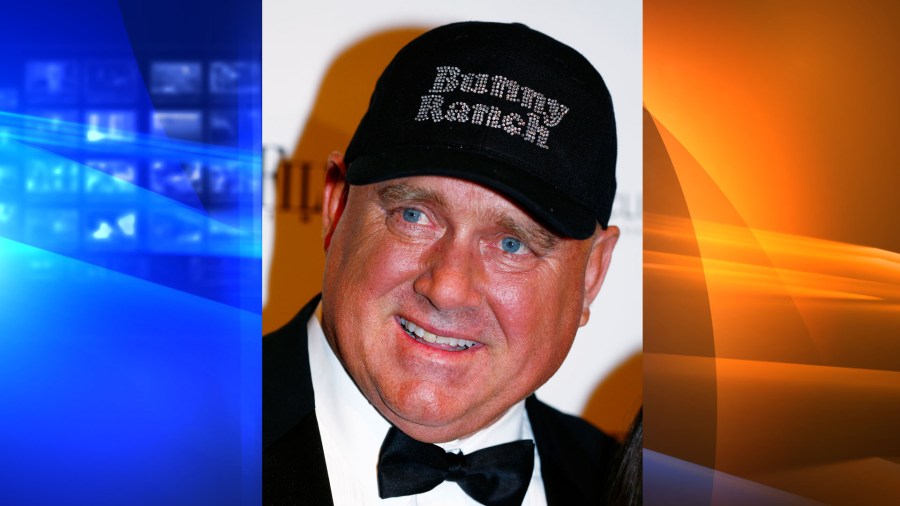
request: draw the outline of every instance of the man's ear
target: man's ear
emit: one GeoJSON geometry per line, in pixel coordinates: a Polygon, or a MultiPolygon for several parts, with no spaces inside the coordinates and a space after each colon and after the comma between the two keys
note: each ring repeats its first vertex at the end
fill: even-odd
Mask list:
{"type": "Polygon", "coordinates": [[[584,326],[589,320],[591,304],[599,292],[611,260],[613,250],[620,235],[620,229],[615,226],[609,226],[606,230],[601,229],[597,231],[591,240],[592,244],[585,275],[585,288],[582,314],[579,326],[584,326]]]}
{"type": "Polygon", "coordinates": [[[329,158],[325,179],[322,216],[322,226],[324,241],[324,248],[327,252],[333,234],[346,204],[349,190],[349,185],[346,180],[346,174],[347,170],[342,153],[334,152],[329,158]]]}

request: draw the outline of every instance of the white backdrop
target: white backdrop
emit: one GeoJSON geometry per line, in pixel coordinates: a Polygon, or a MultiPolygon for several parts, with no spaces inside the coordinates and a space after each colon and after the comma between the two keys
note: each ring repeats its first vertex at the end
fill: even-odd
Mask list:
{"type": "MultiPolygon", "coordinates": [[[[579,50],[600,72],[610,90],[615,106],[619,143],[617,173],[619,189],[611,223],[623,228],[605,284],[592,308],[591,322],[579,332],[572,350],[562,368],[538,393],[543,400],[567,412],[580,413],[597,385],[619,364],[642,349],[642,246],[641,223],[642,193],[642,16],[640,1],[601,1],[469,0],[434,2],[321,0],[317,3],[282,0],[263,0],[263,143],[268,146],[294,146],[311,111],[324,73],[340,52],[366,36],[386,29],[414,26],[436,26],[450,22],[470,20],[521,22],[579,50]]],[[[264,212],[263,241],[263,298],[266,302],[273,241],[272,215],[264,212]]],[[[270,208],[274,190],[268,177],[264,199],[270,208]]],[[[344,149],[341,145],[327,149],[344,149]]]]}

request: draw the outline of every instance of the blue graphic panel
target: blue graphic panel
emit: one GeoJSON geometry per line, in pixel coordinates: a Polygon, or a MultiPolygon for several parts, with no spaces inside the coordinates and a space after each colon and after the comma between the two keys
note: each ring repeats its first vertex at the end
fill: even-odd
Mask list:
{"type": "Polygon", "coordinates": [[[0,28],[0,287],[0,504],[256,504],[260,503],[261,153],[261,6],[259,2],[92,1],[87,3],[37,0],[4,6],[0,28]]]}

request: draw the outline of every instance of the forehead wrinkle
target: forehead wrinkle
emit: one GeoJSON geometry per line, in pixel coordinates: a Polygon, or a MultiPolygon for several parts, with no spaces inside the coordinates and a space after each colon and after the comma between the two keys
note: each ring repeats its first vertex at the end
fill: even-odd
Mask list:
{"type": "Polygon", "coordinates": [[[385,205],[402,203],[403,202],[433,202],[441,206],[446,207],[446,202],[442,195],[438,193],[428,189],[402,182],[387,184],[376,191],[381,202],[385,205]]]}

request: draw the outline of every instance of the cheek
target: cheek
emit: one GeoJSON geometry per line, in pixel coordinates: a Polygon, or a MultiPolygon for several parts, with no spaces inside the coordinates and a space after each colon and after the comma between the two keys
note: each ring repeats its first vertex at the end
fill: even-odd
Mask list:
{"type": "Polygon", "coordinates": [[[493,312],[503,330],[508,344],[519,356],[530,361],[540,359],[555,370],[566,356],[578,327],[580,319],[583,295],[583,286],[573,282],[574,278],[549,275],[528,280],[494,279],[490,281],[493,312]]]}
{"type": "Polygon", "coordinates": [[[505,310],[499,313],[504,314],[508,311],[518,311],[519,302],[523,300],[524,291],[527,290],[513,284],[507,283],[500,281],[492,281],[495,286],[490,287],[493,295],[493,300],[505,310]]]}
{"type": "Polygon", "coordinates": [[[556,326],[579,316],[583,297],[583,282],[577,282],[580,278],[569,273],[561,273],[545,269],[524,278],[520,276],[493,276],[488,281],[486,287],[495,308],[495,314],[508,316],[505,318],[510,325],[525,326],[528,321],[539,327],[541,321],[555,322],[556,326]]]}
{"type": "Polygon", "coordinates": [[[345,211],[345,217],[335,231],[326,258],[326,276],[336,281],[342,289],[352,292],[376,289],[371,283],[383,281],[383,274],[388,272],[391,266],[388,260],[390,254],[380,238],[381,231],[373,219],[364,219],[348,220],[345,211]]]}
{"type": "Polygon", "coordinates": [[[338,227],[333,241],[340,250],[340,261],[336,263],[342,278],[351,278],[354,285],[361,283],[365,286],[378,285],[393,285],[417,270],[421,259],[421,247],[399,241],[388,229],[385,223],[385,217],[378,212],[372,215],[347,223],[345,227],[338,227]]]}
{"type": "Polygon", "coordinates": [[[538,308],[535,307],[530,284],[519,278],[512,276],[491,276],[486,281],[485,290],[486,298],[489,304],[491,313],[499,325],[506,342],[505,344],[517,354],[528,348],[528,337],[535,330],[535,326],[540,324],[534,313],[538,308]]]}

